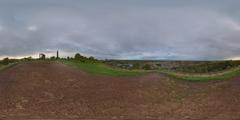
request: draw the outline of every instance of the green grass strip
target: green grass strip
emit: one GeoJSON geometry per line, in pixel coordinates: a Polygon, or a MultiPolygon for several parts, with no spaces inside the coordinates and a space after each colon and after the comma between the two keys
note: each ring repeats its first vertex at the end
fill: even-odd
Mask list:
{"type": "Polygon", "coordinates": [[[11,67],[17,64],[18,63],[11,63],[7,65],[4,65],[0,64],[0,71],[2,71],[11,67]]]}
{"type": "Polygon", "coordinates": [[[99,75],[114,76],[136,76],[144,74],[144,71],[142,70],[128,70],[113,68],[106,65],[102,63],[92,63],[82,62],[75,60],[61,60],[57,61],[68,65],[74,66],[86,72],[99,75]]]}

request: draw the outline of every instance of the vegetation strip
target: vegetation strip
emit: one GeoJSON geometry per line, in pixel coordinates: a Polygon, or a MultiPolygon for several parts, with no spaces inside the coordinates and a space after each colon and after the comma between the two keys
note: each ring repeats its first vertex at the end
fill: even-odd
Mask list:
{"type": "MultiPolygon", "coordinates": [[[[110,67],[102,63],[85,63],[74,60],[60,60],[60,62],[69,65],[74,66],[89,73],[101,75],[118,76],[134,76],[141,75],[148,72],[145,70],[127,70],[115,68],[110,67]]],[[[193,81],[199,81],[218,80],[223,80],[230,79],[232,78],[240,75],[240,68],[238,67],[236,68],[230,69],[225,71],[207,74],[208,73],[201,74],[191,73],[187,73],[179,72],[168,70],[161,70],[155,71],[157,70],[151,70],[151,72],[158,72],[164,74],[166,74],[172,77],[179,79],[193,81]]]]}
{"type": "Polygon", "coordinates": [[[75,60],[59,60],[57,61],[68,65],[74,66],[80,69],[89,73],[100,75],[117,76],[135,76],[144,74],[146,72],[143,70],[127,70],[115,68],[110,67],[102,63],[98,62],[82,62],[75,60]]]}
{"type": "Polygon", "coordinates": [[[205,62],[207,63],[199,62],[198,66],[184,64],[182,65],[186,65],[185,67],[181,65],[181,66],[175,68],[173,65],[174,69],[170,68],[167,69],[163,66],[169,64],[171,67],[172,63],[176,63],[181,64],[178,62],[170,62],[166,64],[162,65],[161,61],[154,64],[161,67],[154,68],[150,61],[142,61],[144,62],[138,61],[132,61],[132,64],[128,61],[104,61],[98,60],[93,57],[87,57],[80,55],[78,52],[73,59],[69,57],[67,58],[52,57],[49,59],[45,58],[45,57],[37,59],[32,59],[31,57],[20,59],[11,59],[5,58],[0,61],[0,71],[4,70],[13,66],[19,63],[22,63],[34,61],[39,61],[60,62],[67,65],[73,66],[86,72],[93,74],[109,76],[136,76],[141,75],[152,72],[163,74],[179,79],[191,81],[198,81],[221,80],[225,80],[240,76],[240,61],[232,61],[210,62],[205,62]],[[125,69],[118,66],[119,64],[124,65],[125,69]],[[179,68],[184,67],[181,69],[179,68]]]}
{"type": "Polygon", "coordinates": [[[202,74],[186,73],[179,72],[166,70],[161,70],[158,72],[166,74],[172,77],[179,79],[193,81],[201,81],[218,80],[225,80],[230,79],[235,77],[240,76],[240,68],[238,67],[236,68],[230,69],[225,71],[213,73],[208,73],[210,74],[206,73],[202,74]]]}
{"type": "Polygon", "coordinates": [[[0,71],[2,71],[12,67],[18,63],[11,63],[7,65],[0,65],[0,71]]]}

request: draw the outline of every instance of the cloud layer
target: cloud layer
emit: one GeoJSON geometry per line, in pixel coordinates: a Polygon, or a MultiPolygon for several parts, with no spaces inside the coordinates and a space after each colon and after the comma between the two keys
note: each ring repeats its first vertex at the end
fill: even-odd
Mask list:
{"type": "Polygon", "coordinates": [[[35,0],[0,0],[0,56],[22,56],[35,54],[42,52],[50,53],[59,49],[66,56],[72,53],[79,52],[83,54],[95,56],[99,58],[130,59],[176,59],[199,60],[227,59],[232,58],[236,58],[240,56],[240,14],[238,6],[239,2],[231,0],[213,1],[209,2],[206,0],[199,2],[193,2],[189,1],[183,2],[177,2],[180,0],[160,1],[156,2],[152,1],[147,2],[139,0],[125,1],[102,1],[94,0],[86,2],[75,0],[43,0],[39,1],[35,0]]]}

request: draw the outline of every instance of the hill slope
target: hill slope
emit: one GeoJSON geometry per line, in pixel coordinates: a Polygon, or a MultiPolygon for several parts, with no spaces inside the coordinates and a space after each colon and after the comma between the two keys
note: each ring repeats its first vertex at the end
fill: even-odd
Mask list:
{"type": "Polygon", "coordinates": [[[44,119],[42,118],[55,119],[85,118],[92,119],[170,119],[174,120],[197,119],[213,120],[240,119],[240,79],[237,78],[233,80],[225,81],[194,82],[182,81],[176,81],[164,76],[161,76],[157,74],[151,74],[135,77],[112,77],[93,75],[80,71],[77,69],[59,63],[51,62],[32,62],[20,64],[0,72],[0,119],[44,119]]]}

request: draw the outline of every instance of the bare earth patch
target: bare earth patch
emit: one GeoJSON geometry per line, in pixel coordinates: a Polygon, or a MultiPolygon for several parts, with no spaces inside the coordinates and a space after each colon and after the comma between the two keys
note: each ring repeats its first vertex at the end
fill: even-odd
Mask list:
{"type": "Polygon", "coordinates": [[[77,69],[59,63],[45,62],[31,62],[17,65],[0,73],[0,119],[85,119],[96,120],[94,119],[107,120],[111,119],[122,120],[120,119],[143,120],[147,119],[152,120],[158,119],[161,120],[240,120],[240,78],[226,81],[193,82],[174,80],[165,76],[157,74],[149,74],[144,76],[134,77],[112,77],[92,75],[82,72],[77,69]]]}

